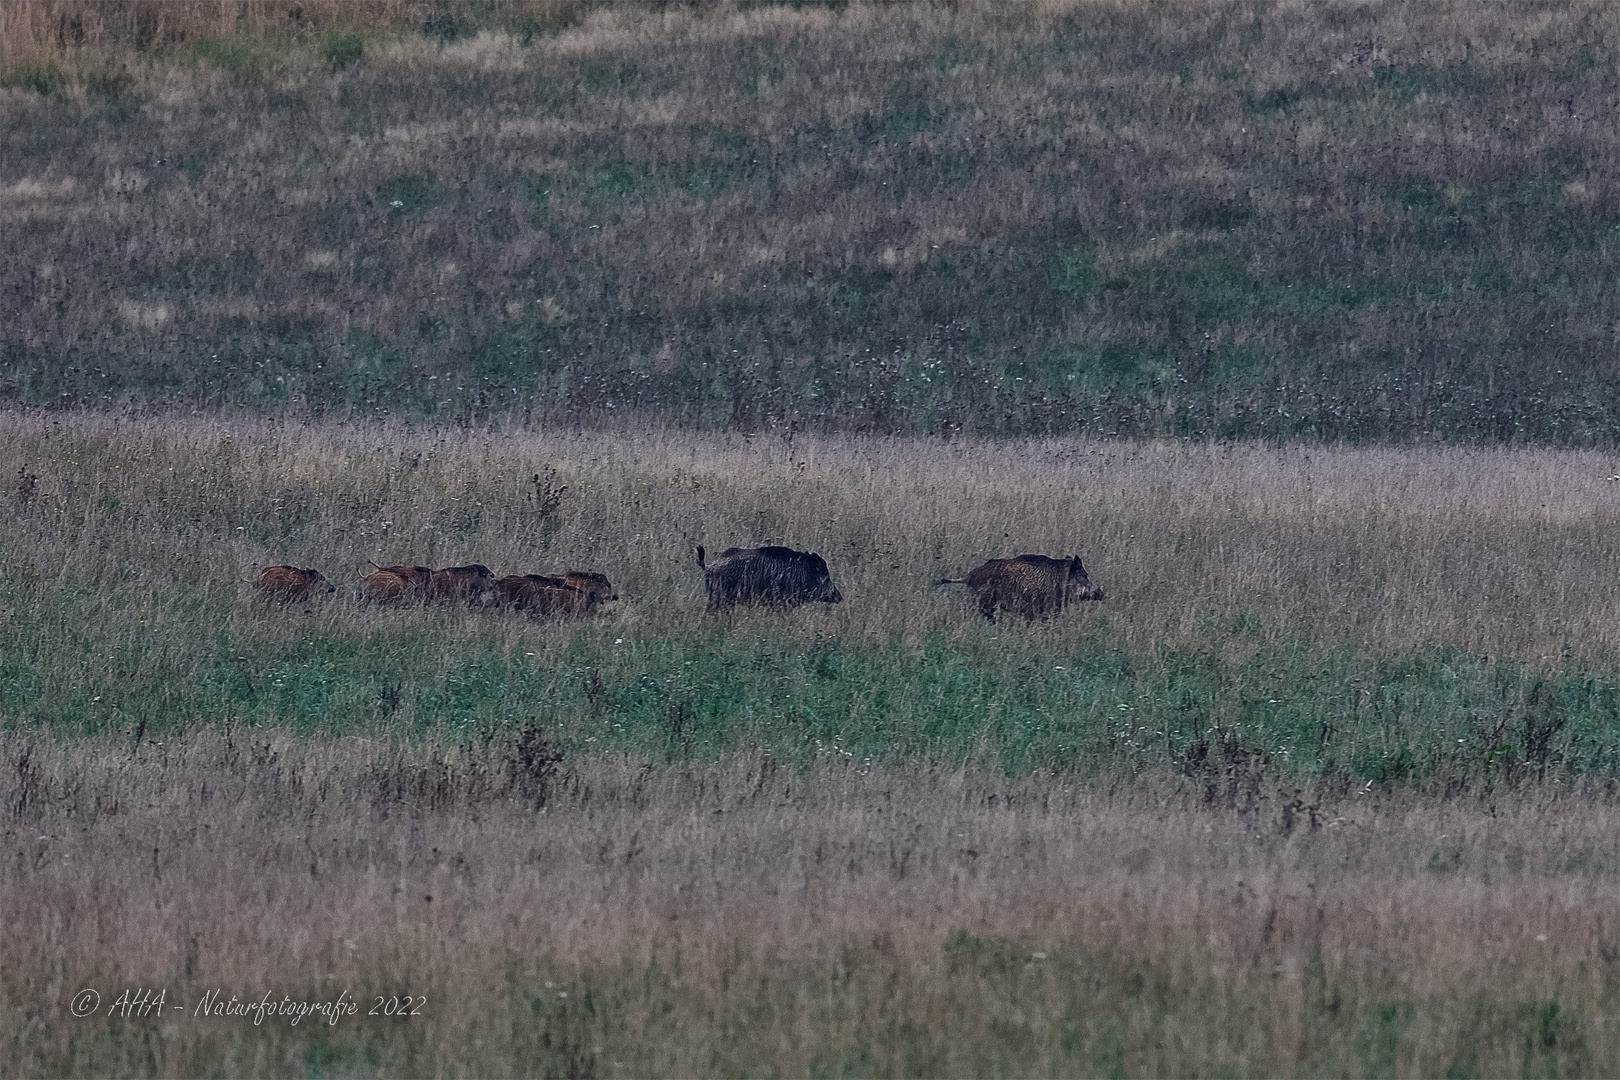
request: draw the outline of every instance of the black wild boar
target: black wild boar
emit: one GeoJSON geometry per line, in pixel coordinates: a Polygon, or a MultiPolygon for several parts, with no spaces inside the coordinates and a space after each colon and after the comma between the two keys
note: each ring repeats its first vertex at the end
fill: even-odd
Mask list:
{"type": "Polygon", "coordinates": [[[1040,555],[1025,554],[1009,559],[991,560],[971,571],[965,579],[942,579],[939,584],[966,584],[975,597],[982,615],[993,623],[997,608],[1023,616],[1029,621],[1059,612],[1070,602],[1106,599],[1103,589],[1092,584],[1079,556],[1068,559],[1055,559],[1040,555]]]}
{"type": "Polygon", "coordinates": [[[811,602],[839,603],[843,598],[831,581],[826,562],[818,555],[777,546],[767,546],[749,549],[731,548],[726,550],[711,564],[706,563],[704,547],[697,546],[697,561],[705,576],[709,611],[713,612],[741,604],[755,604],[784,607],[792,607],[811,602]]]}

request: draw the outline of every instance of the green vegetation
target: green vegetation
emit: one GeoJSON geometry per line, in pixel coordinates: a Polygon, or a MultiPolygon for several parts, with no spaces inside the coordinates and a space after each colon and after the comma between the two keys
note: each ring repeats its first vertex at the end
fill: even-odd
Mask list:
{"type": "MultiPolygon", "coordinates": [[[[367,623],[319,609],[354,600],[320,601],[288,631],[264,623],[290,616],[237,603],[232,619],[186,588],[160,600],[157,617],[138,595],[109,600],[70,579],[37,591],[13,586],[2,595],[15,612],[0,642],[0,715],[41,723],[62,735],[120,736],[137,726],[153,737],[172,737],[203,721],[231,720],[335,736],[376,732],[488,740],[537,720],[568,751],[622,752],[662,762],[709,760],[751,745],[800,763],[830,749],[868,759],[960,762],[987,756],[1015,775],[1050,767],[1083,773],[1168,767],[1210,776],[1247,762],[1287,773],[1424,786],[1511,780],[1530,772],[1620,777],[1620,684],[1572,664],[1549,675],[1444,648],[1395,657],[1314,650],[1305,638],[1232,666],[1213,649],[1132,655],[1112,640],[1105,617],[1075,635],[984,631],[954,645],[939,631],[922,642],[777,627],[768,616],[616,644],[617,623],[547,641],[543,655],[513,654],[511,616],[431,612],[374,614],[367,623]],[[190,626],[181,645],[167,627],[190,626]],[[441,647],[447,633],[460,639],[452,652],[441,647]]],[[[1223,648],[1260,635],[1259,623],[1241,618],[1223,632],[1223,648]]]]}
{"type": "Polygon", "coordinates": [[[1001,435],[1097,434],[1617,444],[1620,391],[1611,359],[1620,225],[1608,122],[1617,88],[1590,44],[1615,30],[1611,13],[1574,8],[1391,9],[1076,5],[1019,14],[921,6],[653,8],[515,3],[404,9],[366,26],[311,4],[300,32],[154,38],[132,53],[46,48],[10,59],[0,80],[13,87],[0,120],[0,244],[15,255],[0,272],[16,313],[0,331],[0,394],[31,404],[103,406],[128,400],[453,418],[497,414],[603,423],[630,413],[682,426],[1001,435]]]}

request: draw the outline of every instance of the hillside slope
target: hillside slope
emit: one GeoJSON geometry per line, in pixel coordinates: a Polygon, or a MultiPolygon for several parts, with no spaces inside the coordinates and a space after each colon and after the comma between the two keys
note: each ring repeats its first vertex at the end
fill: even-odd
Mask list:
{"type": "Polygon", "coordinates": [[[307,42],[262,35],[8,69],[0,104],[0,398],[84,406],[136,397],[196,405],[338,409],[474,419],[491,412],[598,422],[639,410],[679,425],[992,434],[1089,433],[1532,441],[1610,446],[1620,440],[1615,251],[1620,243],[1620,81],[1613,64],[1620,10],[1596,6],[1356,5],[1197,5],[608,9],[560,32],[388,34],[307,42]]]}

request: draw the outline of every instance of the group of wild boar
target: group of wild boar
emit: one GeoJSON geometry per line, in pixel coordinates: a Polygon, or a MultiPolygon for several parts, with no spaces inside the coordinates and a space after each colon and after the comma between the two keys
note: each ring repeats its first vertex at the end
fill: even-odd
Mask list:
{"type": "MultiPolygon", "coordinates": [[[[535,617],[568,618],[590,616],[605,602],[618,599],[607,577],[597,572],[571,571],[556,575],[526,574],[497,577],[483,564],[439,569],[402,565],[378,567],[361,574],[360,598],[375,603],[447,602],[523,611],[535,617]]],[[[812,602],[840,603],[843,597],[832,582],[826,562],[817,554],[778,546],[727,549],[710,562],[702,546],[696,547],[697,564],[704,572],[710,613],[744,605],[789,608],[812,602]]],[[[993,623],[999,610],[1033,620],[1058,613],[1071,602],[1106,599],[1104,591],[1092,583],[1078,555],[1063,559],[1028,554],[1006,559],[991,559],[961,579],[943,578],[937,584],[966,584],[983,616],[993,623]]],[[[282,565],[264,568],[255,586],[266,599],[287,602],[337,590],[318,570],[282,565]]]]}
{"type": "MultiPolygon", "coordinates": [[[[361,572],[360,599],[373,603],[390,604],[445,602],[521,610],[540,617],[582,617],[592,613],[604,602],[618,599],[607,577],[596,572],[570,571],[558,575],[520,574],[497,578],[489,568],[480,564],[438,569],[421,566],[399,565],[384,567],[373,565],[372,573],[361,572]]],[[[264,567],[255,585],[267,600],[286,602],[304,600],[318,594],[336,592],[336,587],[317,570],[286,565],[264,567]]]]}

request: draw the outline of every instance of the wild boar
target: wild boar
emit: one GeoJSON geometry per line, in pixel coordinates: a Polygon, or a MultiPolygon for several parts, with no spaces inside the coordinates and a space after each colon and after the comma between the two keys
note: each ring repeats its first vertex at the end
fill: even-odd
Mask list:
{"type": "Polygon", "coordinates": [[[843,598],[831,581],[827,565],[819,555],[778,546],[766,546],[748,549],[732,548],[723,551],[713,564],[706,563],[704,547],[696,548],[698,566],[704,570],[709,612],[714,612],[740,604],[793,607],[810,602],[840,603],[843,598]]]}
{"type": "Polygon", "coordinates": [[[563,581],[580,592],[588,593],[599,602],[619,600],[607,576],[596,572],[568,571],[558,576],[563,581]]]}
{"type": "Polygon", "coordinates": [[[460,601],[476,603],[486,601],[491,594],[494,578],[492,571],[480,564],[432,570],[426,592],[431,600],[460,601]]]}
{"type": "Polygon", "coordinates": [[[300,568],[288,565],[264,567],[255,585],[266,600],[285,601],[303,600],[314,594],[335,592],[335,587],[317,570],[300,568]]]}
{"type": "Polygon", "coordinates": [[[533,574],[508,576],[496,580],[493,585],[496,602],[502,606],[516,608],[537,617],[565,617],[589,615],[601,602],[597,595],[574,587],[561,577],[533,574]]]}
{"type": "Polygon", "coordinates": [[[942,579],[939,584],[966,584],[975,597],[982,615],[993,624],[997,608],[1023,616],[1029,621],[1060,612],[1069,602],[1106,599],[1103,589],[1092,584],[1079,556],[1068,559],[1055,559],[1040,555],[1025,554],[1009,559],[991,560],[976,568],[963,579],[942,579]]]}
{"type": "Polygon", "coordinates": [[[425,599],[433,571],[429,567],[397,565],[386,567],[377,567],[370,575],[362,572],[363,586],[362,590],[364,598],[376,602],[407,602],[425,599]]]}

